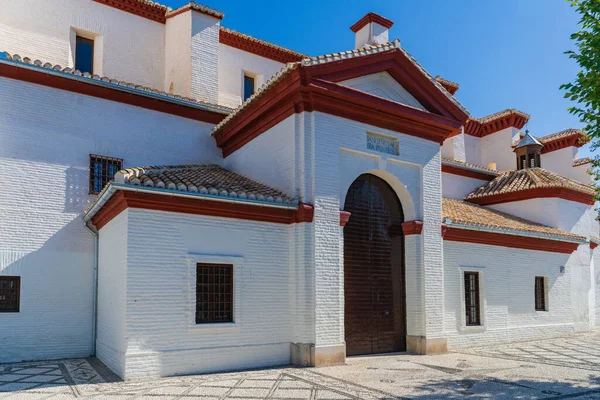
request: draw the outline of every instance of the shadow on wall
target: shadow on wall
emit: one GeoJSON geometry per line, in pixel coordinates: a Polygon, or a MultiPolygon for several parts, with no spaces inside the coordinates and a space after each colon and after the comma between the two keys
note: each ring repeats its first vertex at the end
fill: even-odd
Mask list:
{"type": "MultiPolygon", "coordinates": [[[[65,197],[64,212],[71,213],[82,213],[96,197],[89,194],[89,170],[80,168],[70,167],[65,170],[65,197]]],[[[79,218],[79,222],[83,225],[83,221],[79,218]]]]}

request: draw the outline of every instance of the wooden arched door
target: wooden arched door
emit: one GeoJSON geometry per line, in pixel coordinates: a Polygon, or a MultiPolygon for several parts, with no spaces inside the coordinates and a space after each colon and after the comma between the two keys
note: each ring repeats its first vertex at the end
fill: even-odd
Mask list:
{"type": "Polygon", "coordinates": [[[404,254],[404,238],[401,225],[404,220],[401,204],[392,188],[382,179],[370,174],[364,174],[355,180],[349,189],[345,201],[344,210],[351,213],[350,218],[344,228],[344,280],[345,302],[345,337],[347,355],[353,355],[402,351],[406,351],[406,308],[404,254]]]}

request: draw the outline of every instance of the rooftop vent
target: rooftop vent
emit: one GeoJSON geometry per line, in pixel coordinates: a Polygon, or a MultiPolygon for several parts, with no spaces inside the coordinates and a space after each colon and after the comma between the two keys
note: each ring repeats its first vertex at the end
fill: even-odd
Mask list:
{"type": "Polygon", "coordinates": [[[389,42],[389,29],[393,26],[394,22],[375,13],[370,12],[349,28],[355,33],[355,48],[357,49],[365,46],[366,45],[377,45],[389,42]]]}

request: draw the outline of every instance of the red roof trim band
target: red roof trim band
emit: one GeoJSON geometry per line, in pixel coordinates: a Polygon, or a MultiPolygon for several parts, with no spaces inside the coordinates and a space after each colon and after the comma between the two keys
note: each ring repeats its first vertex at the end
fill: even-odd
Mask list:
{"type": "Polygon", "coordinates": [[[464,130],[466,134],[477,137],[483,137],[507,128],[509,127],[513,127],[517,129],[522,129],[529,119],[521,115],[512,112],[511,114],[503,116],[484,122],[479,121],[475,119],[469,119],[466,123],[464,130]]]}
{"type": "Polygon", "coordinates": [[[297,55],[291,54],[279,48],[270,46],[250,38],[246,38],[228,31],[221,29],[219,33],[219,43],[266,58],[282,63],[295,62],[302,60],[304,58],[297,55]]]}
{"type": "Polygon", "coordinates": [[[464,229],[449,227],[444,224],[442,227],[442,235],[444,240],[497,246],[559,253],[570,254],[578,248],[579,244],[577,243],[538,238],[483,231],[464,229]]]}
{"type": "Polygon", "coordinates": [[[134,0],[92,0],[94,1],[132,14],[157,22],[164,24],[166,21],[166,8],[140,1],[134,0]]]}
{"type": "Polygon", "coordinates": [[[484,172],[480,172],[472,170],[466,169],[451,165],[443,164],[442,165],[441,169],[443,173],[447,173],[461,176],[480,180],[491,181],[495,179],[496,175],[492,174],[488,174],[484,172]]]}
{"type": "Polygon", "coordinates": [[[466,201],[483,206],[531,199],[540,198],[559,198],[589,205],[593,205],[595,203],[593,194],[584,193],[568,188],[544,187],[540,188],[536,188],[507,193],[503,193],[468,199],[466,201]]]}
{"type": "Polygon", "coordinates": [[[111,197],[92,219],[93,224],[100,229],[127,208],[136,208],[201,215],[285,224],[313,222],[314,208],[308,204],[300,204],[298,210],[269,207],[265,207],[258,205],[238,203],[230,203],[220,201],[169,196],[161,194],[141,193],[120,190],[111,197]]]}
{"type": "Polygon", "coordinates": [[[370,12],[367,14],[354,24],[350,28],[351,31],[355,33],[361,29],[368,24],[373,22],[378,24],[388,29],[390,29],[394,24],[394,22],[380,15],[373,12],[370,12]]]}
{"type": "Polygon", "coordinates": [[[49,74],[42,70],[35,70],[17,67],[13,65],[0,63],[0,77],[8,78],[41,85],[108,100],[175,115],[186,118],[216,124],[226,117],[226,115],[208,110],[196,108],[174,103],[164,100],[126,92],[108,87],[80,81],[75,79],[49,74]]]}
{"type": "Polygon", "coordinates": [[[581,135],[577,133],[572,134],[572,135],[545,142],[543,142],[543,146],[541,150],[541,154],[549,153],[558,150],[573,146],[579,148],[583,146],[587,142],[584,140],[582,140],[581,135]]]}

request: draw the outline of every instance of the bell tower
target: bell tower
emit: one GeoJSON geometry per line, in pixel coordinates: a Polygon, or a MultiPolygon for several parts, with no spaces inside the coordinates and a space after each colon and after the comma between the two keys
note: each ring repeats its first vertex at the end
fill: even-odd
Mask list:
{"type": "Polygon", "coordinates": [[[524,136],[517,145],[514,151],[516,155],[517,167],[518,170],[530,168],[541,168],[541,161],[540,152],[544,145],[526,131],[524,136]]]}

